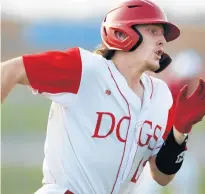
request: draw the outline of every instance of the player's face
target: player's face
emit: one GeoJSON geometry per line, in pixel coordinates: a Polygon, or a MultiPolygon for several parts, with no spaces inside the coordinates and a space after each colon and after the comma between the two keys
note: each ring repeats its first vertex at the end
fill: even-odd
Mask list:
{"type": "Polygon", "coordinates": [[[159,61],[164,50],[164,46],[166,42],[164,35],[164,28],[161,26],[163,25],[140,25],[136,27],[143,37],[143,40],[139,47],[134,51],[132,52],[135,52],[136,60],[138,60],[142,63],[143,63],[145,69],[148,70],[154,71],[158,69],[159,67],[159,61]]]}

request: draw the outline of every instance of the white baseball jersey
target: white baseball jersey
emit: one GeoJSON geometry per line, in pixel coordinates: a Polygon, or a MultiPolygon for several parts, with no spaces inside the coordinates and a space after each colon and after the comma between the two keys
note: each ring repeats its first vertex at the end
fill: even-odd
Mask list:
{"type": "Polygon", "coordinates": [[[138,179],[148,159],[153,155],[157,154],[164,140],[166,133],[171,127],[171,119],[169,119],[169,111],[172,105],[172,96],[166,84],[162,81],[144,74],[141,77],[141,81],[144,87],[144,93],[142,102],[136,94],[129,87],[126,80],[118,70],[111,60],[107,60],[102,57],[81,48],[73,48],[63,52],[54,51],[33,55],[23,56],[26,72],[32,88],[53,101],[50,111],[48,122],[47,133],[45,144],[45,156],[43,166],[43,172],[44,176],[43,180],[44,188],[40,193],[47,194],[56,193],[63,194],[68,190],[75,194],[109,194],[128,193],[132,190],[138,179]],[[56,191],[52,191],[53,187],[56,191]]]}

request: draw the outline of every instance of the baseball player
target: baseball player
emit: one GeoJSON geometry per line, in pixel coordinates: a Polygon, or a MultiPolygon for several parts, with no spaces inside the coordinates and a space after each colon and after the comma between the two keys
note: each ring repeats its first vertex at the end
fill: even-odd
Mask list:
{"type": "Polygon", "coordinates": [[[129,193],[133,189],[146,163],[149,163],[153,178],[161,185],[166,185],[172,180],[182,164],[188,135],[193,125],[201,120],[205,114],[205,82],[200,79],[198,87],[191,96],[186,96],[188,88],[184,87],[178,97],[177,105],[173,106],[172,96],[165,82],[147,75],[145,71],[149,70],[157,73],[164,70],[171,63],[171,58],[164,51],[165,44],[177,38],[181,32],[177,26],[167,21],[166,16],[162,9],[152,2],[145,0],[129,0],[120,4],[109,12],[103,20],[101,29],[102,45],[94,54],[82,48],[71,48],[65,51],[54,51],[22,56],[2,63],[2,103],[15,84],[29,85],[33,91],[52,100],[47,130],[47,135],[45,143],[45,156],[43,166],[43,186],[35,194],[110,194],[129,193]]]}

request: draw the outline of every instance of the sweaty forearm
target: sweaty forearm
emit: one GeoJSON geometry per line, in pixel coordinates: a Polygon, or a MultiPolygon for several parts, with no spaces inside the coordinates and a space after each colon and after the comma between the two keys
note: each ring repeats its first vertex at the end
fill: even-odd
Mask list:
{"type": "Polygon", "coordinates": [[[180,146],[185,140],[186,138],[186,136],[184,133],[180,133],[178,130],[173,127],[173,134],[176,141],[180,146]]]}
{"type": "Polygon", "coordinates": [[[9,93],[12,89],[17,83],[21,83],[25,84],[29,82],[28,81],[26,78],[26,75],[23,63],[22,57],[17,57],[19,58],[15,58],[2,63],[1,64],[1,103],[3,103],[3,102],[8,95],[9,93]]]}

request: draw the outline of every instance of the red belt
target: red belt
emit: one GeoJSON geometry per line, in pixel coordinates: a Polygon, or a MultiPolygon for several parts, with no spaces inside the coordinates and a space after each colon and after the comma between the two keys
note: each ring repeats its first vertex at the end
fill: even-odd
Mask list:
{"type": "Polygon", "coordinates": [[[74,193],[68,190],[63,194],[74,194],[74,193]]]}

